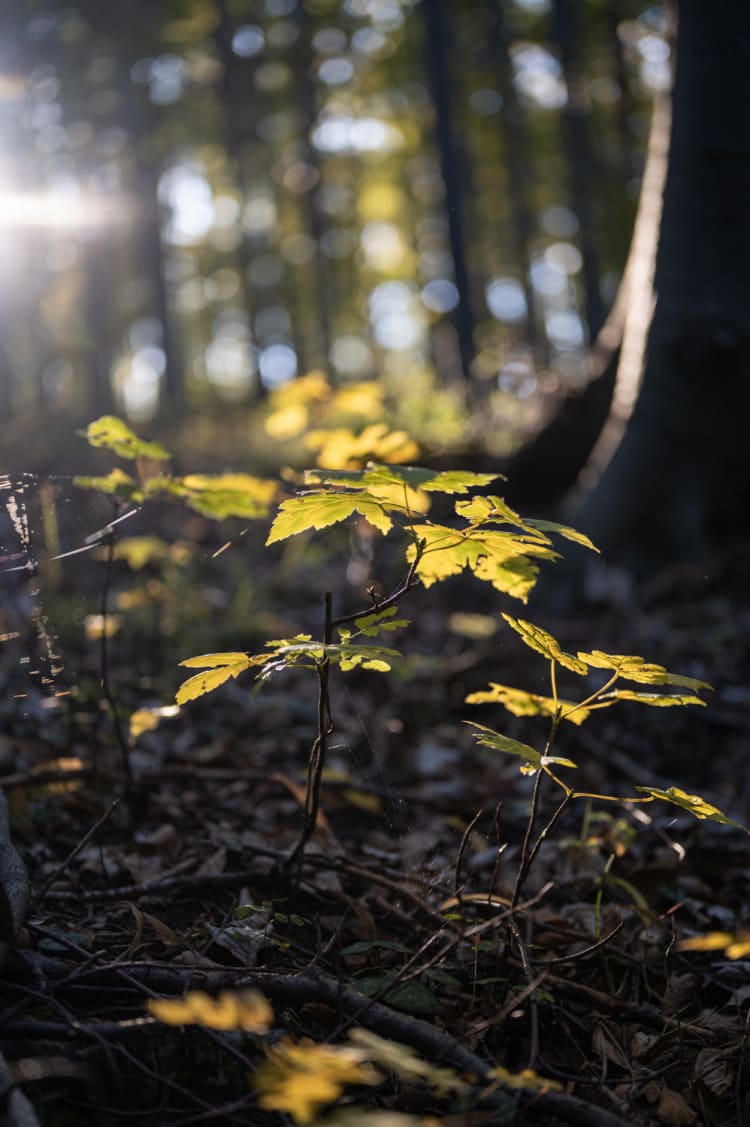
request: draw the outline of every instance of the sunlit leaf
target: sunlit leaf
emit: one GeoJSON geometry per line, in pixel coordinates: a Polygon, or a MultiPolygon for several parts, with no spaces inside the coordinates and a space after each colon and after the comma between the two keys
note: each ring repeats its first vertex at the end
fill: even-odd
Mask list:
{"type": "Polygon", "coordinates": [[[467,471],[435,471],[420,467],[385,465],[370,462],[363,470],[323,471],[306,471],[306,481],[335,485],[344,485],[357,488],[367,488],[380,484],[405,484],[414,490],[421,489],[431,492],[440,492],[448,494],[466,494],[471,488],[488,485],[500,475],[475,473],[467,471]]]}
{"type": "Polygon", "coordinates": [[[383,410],[383,388],[379,381],[374,380],[347,383],[334,392],[331,402],[331,409],[338,415],[358,416],[367,419],[378,416],[383,410]]]}
{"type": "MultiPolygon", "coordinates": [[[[512,534],[498,531],[458,531],[447,526],[421,524],[413,526],[415,534],[425,545],[416,571],[426,587],[457,574],[468,568],[479,579],[491,583],[493,587],[513,597],[525,602],[538,577],[538,568],[531,557],[554,560],[557,554],[540,544],[530,543],[512,534]]],[[[413,544],[407,551],[407,559],[411,564],[416,556],[416,550],[413,544]]]]}
{"type": "Polygon", "coordinates": [[[529,766],[536,769],[548,764],[554,764],[574,768],[578,765],[566,758],[553,756],[544,756],[529,745],[502,735],[487,727],[473,722],[467,722],[474,730],[474,736],[481,745],[519,757],[529,766]]]}
{"type": "Polygon", "coordinates": [[[207,669],[249,662],[248,653],[230,651],[205,654],[192,657],[183,660],[179,663],[181,667],[207,669]]]}
{"type": "Polygon", "coordinates": [[[632,701],[655,707],[671,707],[695,704],[705,707],[707,703],[697,696],[681,694],[664,694],[642,693],[630,690],[616,690],[600,698],[601,703],[614,703],[621,700],[632,701]]]}
{"type": "Polygon", "coordinates": [[[145,732],[156,729],[163,719],[176,716],[179,712],[179,707],[175,705],[158,707],[137,709],[131,714],[129,722],[129,735],[132,742],[136,741],[145,732]]]}
{"type": "Polygon", "coordinates": [[[359,645],[351,643],[343,643],[339,645],[334,644],[325,647],[325,655],[332,661],[339,664],[344,671],[360,666],[377,671],[387,671],[390,667],[390,659],[397,658],[401,656],[398,650],[386,647],[374,645],[359,645]]]}
{"type": "Polygon", "coordinates": [[[184,491],[183,498],[184,502],[199,513],[213,519],[225,519],[230,517],[259,518],[268,515],[270,505],[278,490],[277,482],[241,473],[228,473],[220,475],[210,475],[192,474],[180,479],[184,491]]]}
{"type": "Polygon", "coordinates": [[[723,950],[725,955],[730,959],[734,960],[747,957],[750,953],[750,932],[733,933],[723,932],[711,932],[700,936],[694,937],[678,941],[677,948],[681,951],[702,951],[723,950]]]}
{"type": "Polygon", "coordinates": [[[160,444],[140,439],[122,420],[114,416],[104,416],[91,422],[84,433],[87,440],[91,446],[108,448],[121,457],[132,459],[143,457],[161,460],[168,460],[170,455],[160,444]]]}
{"type": "Polygon", "coordinates": [[[111,495],[115,495],[125,500],[134,501],[140,500],[143,495],[140,485],[136,480],[119,468],[115,468],[106,476],[75,476],[72,483],[80,488],[94,490],[111,495]]]}
{"type": "Polygon", "coordinates": [[[201,991],[188,992],[182,999],[150,999],[146,1006],[153,1017],[165,1024],[174,1025],[197,1024],[207,1028],[224,1031],[237,1030],[259,1034],[268,1033],[273,1021],[273,1010],[266,998],[256,991],[247,990],[234,992],[224,991],[215,998],[201,991]]]}
{"type": "Polygon", "coordinates": [[[358,468],[370,457],[388,463],[406,462],[418,456],[419,448],[404,431],[390,431],[386,423],[376,423],[366,427],[359,435],[346,428],[324,429],[309,432],[304,440],[310,449],[319,451],[317,463],[321,468],[335,469],[358,468]]]}
{"type": "Polygon", "coordinates": [[[432,504],[431,496],[423,490],[416,490],[403,483],[372,483],[367,488],[367,493],[382,502],[388,511],[399,512],[406,515],[424,515],[428,513],[432,504]]]}
{"type": "Polygon", "coordinates": [[[496,1079],[500,1080],[503,1085],[514,1089],[542,1093],[546,1091],[564,1091],[564,1086],[557,1081],[542,1077],[532,1070],[525,1069],[517,1073],[513,1073],[500,1066],[491,1069],[489,1074],[496,1079]]]}
{"type": "Polygon", "coordinates": [[[396,605],[381,611],[376,611],[356,619],[355,625],[362,635],[374,637],[383,632],[390,632],[409,625],[409,620],[394,618],[398,611],[396,605]]]}
{"type": "Polygon", "coordinates": [[[551,532],[556,533],[569,540],[595,552],[599,553],[599,550],[589,537],[573,528],[550,521],[529,518],[525,521],[529,525],[544,532],[551,532]]]}
{"type": "Polygon", "coordinates": [[[574,702],[560,699],[556,702],[551,698],[493,682],[488,690],[474,692],[465,698],[466,702],[471,704],[500,703],[512,714],[518,716],[538,716],[553,717],[559,707],[561,718],[579,726],[590,716],[590,710],[579,706],[574,702]]]}
{"type": "Polygon", "coordinates": [[[535,537],[546,544],[551,542],[537,529],[533,528],[531,522],[525,520],[501,498],[497,496],[476,496],[467,501],[457,501],[455,505],[456,514],[473,523],[479,522],[512,526],[535,537]]]}
{"type": "Polygon", "coordinates": [[[259,1097],[258,1102],[264,1109],[288,1113],[298,1125],[310,1123],[321,1108],[337,1099],[348,1084],[374,1084],[379,1078],[365,1059],[364,1051],[352,1045],[340,1046],[316,1043],[305,1038],[296,1043],[286,1039],[268,1050],[268,1059],[255,1070],[252,1077],[252,1085],[259,1097]]]}
{"type": "Polygon", "coordinates": [[[367,1054],[368,1059],[387,1072],[395,1074],[406,1081],[424,1080],[438,1095],[444,1095],[451,1091],[468,1091],[469,1085],[451,1068],[437,1066],[426,1060],[409,1046],[383,1038],[367,1029],[355,1028],[350,1035],[350,1040],[367,1054]]]}
{"type": "Polygon", "coordinates": [[[139,536],[125,538],[116,542],[114,550],[114,559],[125,560],[130,568],[134,570],[140,570],[150,563],[161,564],[170,556],[170,545],[163,539],[156,536],[139,536]]]}
{"type": "Polygon", "coordinates": [[[575,656],[562,650],[556,639],[546,630],[527,621],[516,619],[504,612],[502,617],[520,636],[527,646],[549,659],[557,662],[569,670],[582,675],[587,673],[587,666],[581,655],[575,656]]]}
{"type": "Polygon", "coordinates": [[[139,736],[148,731],[153,730],[159,726],[160,718],[154,710],[148,709],[138,709],[131,714],[129,724],[129,734],[132,741],[138,740],[139,736]]]}
{"type": "Polygon", "coordinates": [[[253,658],[243,653],[227,653],[207,654],[184,660],[181,665],[190,668],[198,668],[205,670],[183,682],[176,695],[176,702],[181,705],[212,691],[228,680],[233,679],[252,665],[267,661],[267,655],[253,658]]]}
{"type": "Polygon", "coordinates": [[[687,793],[676,787],[671,787],[666,790],[652,787],[637,786],[635,790],[677,806],[689,812],[700,820],[707,820],[733,826],[749,833],[747,829],[739,823],[729,818],[718,809],[700,796],[687,793]]]}
{"type": "Polygon", "coordinates": [[[356,511],[385,536],[392,527],[392,521],[381,503],[369,495],[360,493],[314,492],[282,502],[272,525],[266,544],[269,545],[310,529],[321,529],[348,519],[356,511]]]}
{"type": "Polygon", "coordinates": [[[264,422],[264,430],[269,436],[277,441],[284,441],[302,434],[308,426],[309,418],[309,410],[306,405],[299,403],[293,403],[271,413],[264,422]]]}
{"type": "Polygon", "coordinates": [[[304,375],[288,382],[273,390],[270,396],[270,403],[273,409],[280,409],[289,404],[316,404],[326,402],[332,396],[332,389],[324,372],[318,369],[314,369],[304,375]]]}
{"type": "Polygon", "coordinates": [[[709,684],[697,679],[668,672],[663,666],[652,663],[646,663],[642,657],[630,655],[611,654],[596,650],[590,653],[578,652],[578,658],[588,666],[615,671],[624,679],[646,684],[666,684],[698,690],[712,688],[709,684]]]}

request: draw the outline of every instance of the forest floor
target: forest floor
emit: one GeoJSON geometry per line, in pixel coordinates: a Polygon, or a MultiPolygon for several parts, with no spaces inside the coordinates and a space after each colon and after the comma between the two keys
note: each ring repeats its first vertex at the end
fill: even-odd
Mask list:
{"type": "MultiPolygon", "coordinates": [[[[538,849],[518,903],[512,904],[535,779],[518,771],[518,759],[478,746],[464,720],[475,719],[542,750],[546,734],[544,719],[510,717],[498,705],[466,706],[463,698],[495,681],[544,694],[547,663],[504,628],[495,609],[455,581],[409,596],[408,657],[391,675],[335,672],[331,689],[333,732],[316,825],[299,867],[287,863],[302,826],[307,762],[316,729],[315,685],[294,669],[253,694],[250,672],[130,740],[131,785],[126,787],[111,707],[124,719],[145,699],[168,704],[180,677],[171,656],[250,646],[237,605],[241,569],[196,584],[189,613],[196,632],[159,649],[169,609],[154,586],[151,631],[125,629],[108,643],[104,672],[100,642],[62,646],[70,695],[47,700],[39,690],[5,695],[2,754],[15,843],[30,873],[32,899],[22,932],[2,964],[0,1044],[7,1060],[3,1098],[19,1083],[44,1127],[279,1123],[248,1078],[283,1037],[339,1045],[355,1026],[415,1051],[423,1068],[403,1049],[366,1084],[347,1085],[336,1104],[291,1108],[294,1120],[354,1127],[500,1124],[739,1124],[750,1120],[750,1066],[745,1059],[750,958],[680,950],[680,939],[747,927],[750,839],[740,828],[703,821],[670,804],[629,804],[639,785],[699,794],[739,823],[750,824],[750,609],[746,546],[701,568],[679,569],[635,591],[611,588],[573,618],[541,619],[568,651],[599,649],[635,654],[714,685],[705,708],[649,709],[626,703],[562,734],[556,751],[579,764],[578,790],[622,797],[618,802],[579,799],[565,808],[538,849]],[[275,1011],[268,1034],[162,1023],[147,1012],[148,999],[252,987],[262,992],[275,1011]],[[455,1083],[434,1068],[452,1067],[455,1083]]],[[[332,565],[308,546],[296,587],[277,574],[256,575],[252,636],[275,636],[316,625],[324,591],[341,589],[332,565]]],[[[50,619],[81,616],[65,587],[44,607],[50,619]]],[[[537,833],[560,803],[552,784],[541,788],[537,833]]],[[[117,573],[109,603],[124,607],[117,573]]]]}

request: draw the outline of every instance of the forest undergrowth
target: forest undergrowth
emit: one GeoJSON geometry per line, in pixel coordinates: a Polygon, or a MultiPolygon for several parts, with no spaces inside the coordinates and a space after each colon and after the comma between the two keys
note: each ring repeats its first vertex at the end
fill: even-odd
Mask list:
{"type": "MultiPolygon", "coordinates": [[[[342,1127],[473,1127],[480,1124],[727,1124],[747,1122],[750,1096],[745,1052],[750,942],[747,938],[750,798],[746,768],[750,605],[743,585],[747,548],[632,588],[604,576],[595,602],[570,617],[552,619],[520,604],[535,583],[553,585],[559,526],[525,520],[501,505],[502,484],[379,463],[373,470],[314,470],[305,483],[288,481],[273,524],[248,512],[228,519],[228,492],[250,488],[225,476],[220,494],[198,479],[118,475],[83,481],[108,495],[82,494],[108,514],[76,570],[47,581],[45,614],[61,636],[65,670],[19,688],[18,671],[4,672],[2,760],[14,842],[29,872],[30,901],[19,921],[5,903],[1,1026],[7,1123],[146,1125],[314,1123],[342,1127]],[[479,576],[498,535],[515,536],[513,564],[479,576]],[[462,564],[438,575],[435,528],[462,564]],[[319,510],[353,501],[335,529],[319,510]],[[405,549],[380,535],[401,524],[405,549]],[[431,483],[434,505],[428,518],[419,496],[431,483]],[[466,541],[480,536],[483,550],[466,555],[466,541]]],[[[108,450],[143,461],[159,451],[118,448],[109,428],[108,450]]]]}

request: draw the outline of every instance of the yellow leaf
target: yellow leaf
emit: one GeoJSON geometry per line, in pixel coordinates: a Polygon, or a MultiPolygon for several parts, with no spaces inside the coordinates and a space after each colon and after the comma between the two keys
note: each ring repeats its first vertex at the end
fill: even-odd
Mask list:
{"type": "Polygon", "coordinates": [[[265,419],[264,430],[268,435],[278,441],[284,441],[303,433],[309,422],[309,411],[306,405],[297,402],[274,412],[265,419]]]}
{"type": "Polygon", "coordinates": [[[201,991],[188,992],[182,999],[153,999],[148,1001],[147,1006],[151,1015],[164,1024],[173,1025],[198,1024],[207,1028],[225,1031],[238,1030],[260,1034],[269,1032],[273,1019],[273,1010],[266,998],[258,992],[249,990],[236,992],[221,992],[216,999],[201,991]]]}
{"type": "Polygon", "coordinates": [[[383,388],[377,381],[369,380],[346,385],[335,392],[331,406],[334,412],[341,415],[358,416],[367,419],[380,415],[383,410],[383,388]]]}
{"type": "Polygon", "coordinates": [[[281,502],[265,544],[271,544],[312,528],[321,529],[346,520],[356,511],[385,536],[392,527],[392,521],[385,510],[384,504],[368,493],[355,493],[313,492],[281,502]]]}
{"type": "Polygon", "coordinates": [[[269,506],[278,491],[277,483],[269,479],[262,479],[245,473],[228,473],[219,475],[192,474],[177,480],[182,488],[182,500],[201,514],[214,519],[223,519],[233,516],[245,517],[251,519],[267,515],[269,506]]]}
{"type": "Polygon", "coordinates": [[[387,424],[381,422],[369,425],[358,435],[346,428],[324,429],[309,432],[305,440],[307,447],[319,451],[317,463],[323,469],[354,469],[362,466],[369,459],[374,457],[387,464],[406,462],[416,457],[420,450],[404,431],[389,431],[387,424]]]}
{"type": "Polygon", "coordinates": [[[132,570],[140,570],[149,564],[161,564],[168,558],[170,550],[169,544],[159,537],[146,535],[126,538],[116,543],[114,550],[114,559],[124,559],[132,570]]]}
{"type": "Polygon", "coordinates": [[[131,714],[129,725],[129,733],[132,741],[137,740],[140,735],[147,731],[154,730],[158,725],[160,721],[160,717],[155,710],[147,709],[138,709],[131,714]]]}
{"type": "Polygon", "coordinates": [[[516,619],[503,612],[502,616],[505,620],[520,636],[527,646],[551,660],[556,661],[572,672],[583,675],[587,674],[587,665],[582,654],[577,657],[562,650],[557,640],[548,632],[542,628],[525,620],[516,619]]]}
{"type": "Polygon", "coordinates": [[[663,666],[653,663],[646,663],[642,657],[634,655],[611,654],[596,650],[590,653],[579,652],[577,657],[591,667],[615,671],[624,679],[646,684],[669,684],[674,686],[690,688],[694,691],[712,688],[709,684],[697,679],[668,672],[663,666]]]}
{"type": "Polygon", "coordinates": [[[248,656],[246,652],[220,652],[201,655],[185,659],[179,663],[181,667],[206,669],[237,664],[248,661],[248,656]]]}
{"type": "Polygon", "coordinates": [[[548,1091],[564,1091],[563,1085],[556,1081],[542,1077],[532,1070],[528,1069],[522,1070],[518,1073],[512,1073],[503,1067],[499,1066],[491,1070],[490,1074],[500,1081],[504,1085],[513,1089],[520,1090],[541,1092],[548,1091]]]}
{"type": "Polygon", "coordinates": [[[331,397],[332,390],[324,372],[315,368],[303,376],[291,381],[271,393],[270,402],[273,409],[280,409],[294,403],[305,404],[323,403],[331,397]]]}
{"type": "Polygon", "coordinates": [[[741,829],[746,833],[750,833],[747,829],[739,823],[729,818],[717,808],[698,795],[690,794],[677,787],[671,787],[665,790],[652,787],[637,786],[635,789],[652,797],[668,802],[688,811],[700,820],[709,820],[741,829]]]}
{"type": "Polygon", "coordinates": [[[322,1107],[338,1098],[347,1084],[371,1084],[377,1082],[378,1077],[366,1062],[364,1052],[352,1046],[321,1045],[305,1038],[297,1043],[285,1038],[278,1046],[268,1050],[268,1059],[254,1073],[252,1083],[259,1096],[259,1103],[263,1108],[289,1113],[297,1124],[310,1124],[322,1107]]]}
{"type": "Polygon", "coordinates": [[[555,715],[557,708],[561,709],[561,719],[566,719],[579,727],[590,715],[589,709],[580,707],[574,702],[558,699],[557,702],[552,698],[528,692],[500,684],[490,683],[489,690],[475,692],[465,698],[467,704],[500,703],[512,714],[518,716],[529,716],[540,715],[550,717],[555,715]]]}
{"type": "Polygon", "coordinates": [[[726,949],[731,944],[735,941],[735,937],[732,933],[724,932],[711,932],[703,935],[679,941],[676,947],[682,951],[705,951],[726,949]]]}
{"type": "Polygon", "coordinates": [[[228,680],[236,678],[239,674],[254,664],[264,664],[269,658],[264,654],[261,659],[253,659],[244,654],[230,653],[228,654],[216,654],[187,659],[181,663],[185,667],[202,667],[203,671],[183,682],[176,695],[176,703],[180,705],[197,698],[215,689],[228,680]]]}

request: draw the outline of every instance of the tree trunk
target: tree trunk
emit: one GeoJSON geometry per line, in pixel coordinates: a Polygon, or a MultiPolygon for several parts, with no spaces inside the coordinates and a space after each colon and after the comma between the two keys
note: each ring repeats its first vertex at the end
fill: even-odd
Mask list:
{"type": "Polygon", "coordinates": [[[671,140],[655,274],[655,301],[646,350],[645,368],[640,393],[621,442],[593,492],[569,519],[591,534],[610,560],[643,574],[680,559],[699,557],[709,544],[746,531],[743,505],[750,495],[750,464],[745,453],[750,412],[750,286],[747,281],[750,258],[750,131],[747,114],[750,67],[750,7],[745,0],[730,0],[717,12],[698,0],[681,0],[678,6],[678,41],[671,140]]]}
{"type": "Polygon", "coordinates": [[[655,101],[638,205],[628,256],[617,294],[603,326],[587,352],[587,382],[583,388],[563,396],[549,422],[513,458],[506,469],[509,479],[507,496],[512,504],[543,510],[569,496],[571,505],[589,494],[621,440],[632,411],[642,377],[645,347],[653,306],[653,278],[664,191],[671,115],[671,99],[663,93],[655,101]]]}
{"type": "Polygon", "coordinates": [[[464,222],[462,212],[468,163],[464,158],[456,135],[452,100],[454,91],[449,65],[454,46],[448,21],[451,5],[442,0],[425,0],[423,11],[425,31],[425,54],[428,82],[435,115],[435,128],[441,173],[445,190],[445,202],[449,239],[455,282],[458,293],[458,303],[452,317],[456,331],[462,378],[468,382],[471,375],[471,364],[474,357],[474,318],[471,301],[470,280],[465,251],[464,222]]]}

